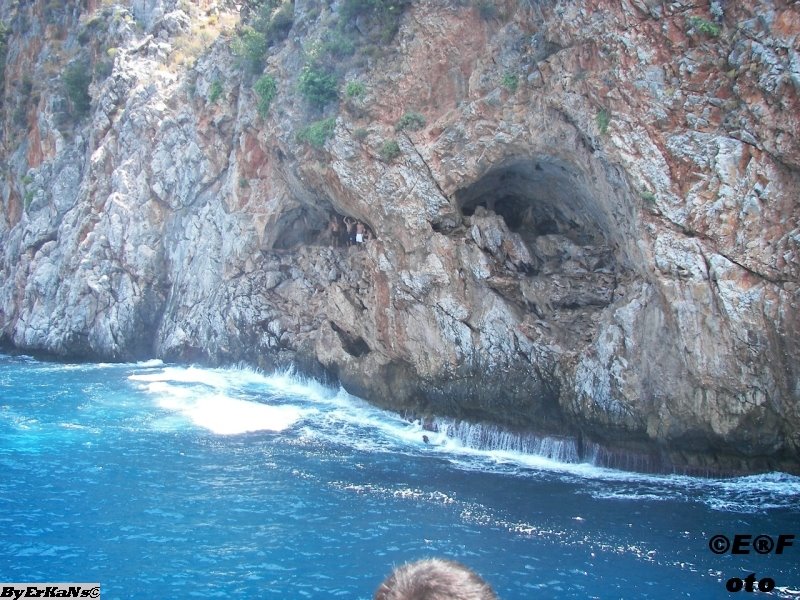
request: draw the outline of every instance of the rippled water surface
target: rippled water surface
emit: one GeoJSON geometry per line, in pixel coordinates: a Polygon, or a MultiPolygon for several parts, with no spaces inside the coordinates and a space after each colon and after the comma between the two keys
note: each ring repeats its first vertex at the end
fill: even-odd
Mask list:
{"type": "Polygon", "coordinates": [[[707,545],[714,534],[800,534],[800,478],[778,473],[727,480],[638,475],[580,464],[554,440],[532,445],[471,443],[475,432],[456,437],[458,426],[434,434],[337,390],[285,374],[266,375],[243,369],[215,370],[165,365],[157,361],[125,365],[44,363],[25,357],[0,356],[0,581],[97,581],[105,598],[189,598],[194,596],[244,598],[368,598],[394,564],[426,556],[447,556],[465,563],[484,575],[504,600],[539,598],[729,598],[724,584],[730,577],[772,577],[777,589],[764,597],[796,597],[800,588],[800,538],[782,554],[715,555],[707,545]]]}

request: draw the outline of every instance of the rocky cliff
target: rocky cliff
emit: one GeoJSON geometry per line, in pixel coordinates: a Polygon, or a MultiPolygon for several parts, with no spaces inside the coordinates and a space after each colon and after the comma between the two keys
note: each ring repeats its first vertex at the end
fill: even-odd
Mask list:
{"type": "Polygon", "coordinates": [[[800,3],[787,1],[501,0],[317,0],[229,2],[170,0],[21,2],[1,1],[3,26],[0,324],[3,339],[21,349],[97,359],[151,357],[222,364],[243,361],[269,368],[291,364],[310,374],[337,378],[348,389],[389,408],[489,422],[517,430],[572,436],[603,447],[607,457],[638,453],[653,467],[800,471],[800,297],[800,3]],[[366,242],[350,245],[342,234],[345,219],[366,231],[366,242]]]}

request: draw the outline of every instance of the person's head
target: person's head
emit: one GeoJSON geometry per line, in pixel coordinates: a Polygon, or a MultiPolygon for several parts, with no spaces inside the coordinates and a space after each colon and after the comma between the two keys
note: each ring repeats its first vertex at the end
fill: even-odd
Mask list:
{"type": "Polygon", "coordinates": [[[379,587],[375,593],[374,600],[497,600],[497,597],[491,588],[482,578],[465,566],[453,561],[433,558],[406,564],[395,569],[379,587]]]}

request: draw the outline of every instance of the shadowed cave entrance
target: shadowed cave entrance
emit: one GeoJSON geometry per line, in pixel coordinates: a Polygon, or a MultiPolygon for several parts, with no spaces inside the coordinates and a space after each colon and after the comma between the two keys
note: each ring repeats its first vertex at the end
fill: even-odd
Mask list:
{"type": "Polygon", "coordinates": [[[495,259],[495,267],[488,283],[496,292],[538,319],[558,326],[559,331],[575,341],[573,334],[588,340],[596,313],[613,302],[620,280],[629,269],[619,243],[622,238],[611,212],[615,203],[614,192],[610,185],[588,185],[586,176],[580,168],[553,157],[535,157],[506,162],[490,170],[478,180],[456,192],[455,199],[472,233],[467,234],[495,259]],[[487,245],[483,240],[492,236],[491,229],[502,232],[504,224],[511,236],[510,247],[523,245],[531,257],[522,264],[507,259],[507,253],[487,245]]]}
{"type": "Polygon", "coordinates": [[[609,245],[611,227],[602,202],[597,201],[582,180],[582,176],[576,168],[550,157],[513,163],[495,168],[471,185],[456,192],[456,199],[464,215],[473,215],[476,209],[480,206],[501,216],[510,230],[520,235],[526,243],[533,243],[539,235],[562,235],[579,245],[609,245]]]}
{"type": "Polygon", "coordinates": [[[288,250],[297,248],[302,246],[315,245],[325,231],[330,218],[330,211],[320,207],[312,205],[299,204],[299,205],[286,211],[280,215],[275,224],[271,226],[267,232],[268,246],[277,250],[288,250]]]}
{"type": "Polygon", "coordinates": [[[313,246],[342,247],[350,244],[347,226],[345,221],[349,218],[354,235],[361,226],[365,232],[364,239],[375,237],[373,230],[369,225],[355,218],[339,213],[329,202],[321,202],[317,205],[300,204],[280,214],[274,223],[267,226],[264,233],[265,246],[274,250],[284,251],[313,246]]]}

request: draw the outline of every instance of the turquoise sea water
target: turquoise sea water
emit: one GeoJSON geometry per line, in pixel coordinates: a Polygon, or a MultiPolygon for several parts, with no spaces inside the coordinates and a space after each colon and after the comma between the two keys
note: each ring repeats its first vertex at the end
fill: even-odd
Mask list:
{"type": "Polygon", "coordinates": [[[393,565],[425,556],[447,556],[471,566],[489,581],[503,600],[538,598],[730,598],[725,581],[752,573],[773,579],[777,588],[761,597],[798,597],[800,588],[800,478],[778,473],[724,480],[631,474],[573,462],[574,456],[556,439],[525,445],[493,430],[464,427],[433,433],[340,391],[286,374],[267,375],[244,369],[217,370],[165,365],[157,361],[126,365],[53,363],[0,355],[0,581],[100,581],[103,598],[368,598],[393,565]],[[798,535],[783,554],[716,555],[709,548],[709,539],[715,535],[798,535]]]}

